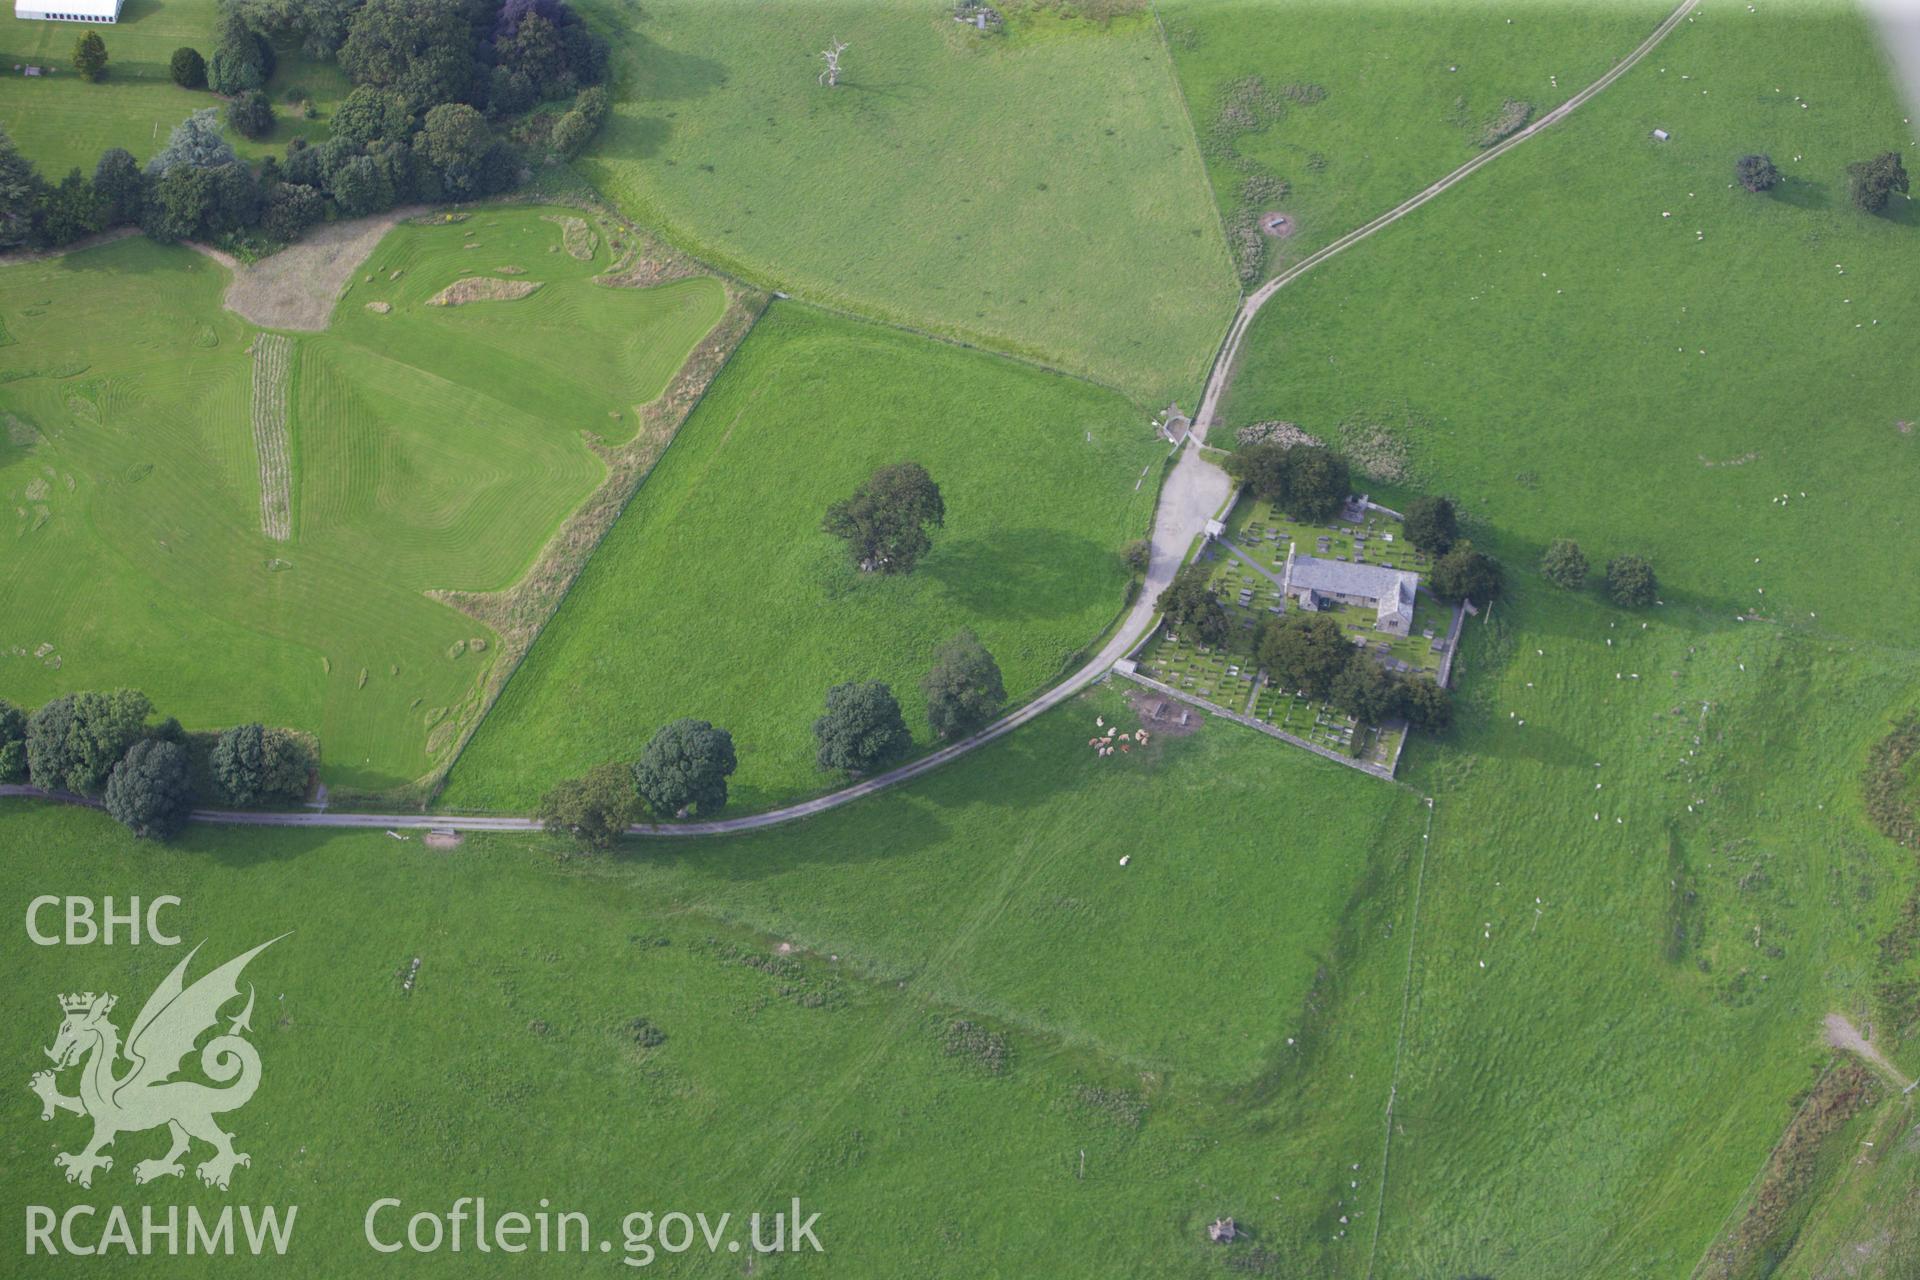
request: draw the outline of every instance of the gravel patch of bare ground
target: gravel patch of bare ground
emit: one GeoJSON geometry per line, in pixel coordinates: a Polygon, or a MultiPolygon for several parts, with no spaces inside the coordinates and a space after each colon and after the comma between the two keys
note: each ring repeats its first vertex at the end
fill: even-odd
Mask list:
{"type": "Polygon", "coordinates": [[[239,263],[230,255],[202,243],[191,246],[231,269],[232,279],[225,296],[226,307],[259,327],[300,331],[324,331],[334,307],[353,274],[387,232],[403,220],[422,211],[423,206],[409,206],[378,215],[316,226],[296,243],[252,265],[239,263]]]}
{"type": "MultiPolygon", "coordinates": [[[[766,306],[768,296],[728,282],[729,306],[718,323],[693,351],[659,398],[639,408],[640,425],[633,438],[620,446],[608,445],[589,432],[588,444],[609,468],[606,478],[561,525],[523,579],[499,592],[429,591],[428,595],[489,625],[499,637],[500,651],[478,696],[467,700],[449,724],[449,747],[436,768],[413,787],[422,806],[431,803],[472,735],[577,578],[585,564],[766,306]]],[[[697,274],[690,265],[683,275],[697,274]]]]}
{"type": "Polygon", "coordinates": [[[292,360],[292,340],[282,335],[262,333],[254,340],[251,403],[251,422],[258,463],[260,485],[261,527],[266,536],[276,541],[288,541],[291,533],[291,495],[290,450],[287,426],[288,394],[292,360]]]}
{"type": "Polygon", "coordinates": [[[428,301],[427,305],[448,307],[483,301],[509,301],[524,298],[539,289],[543,282],[482,277],[464,277],[446,287],[428,301]]]}

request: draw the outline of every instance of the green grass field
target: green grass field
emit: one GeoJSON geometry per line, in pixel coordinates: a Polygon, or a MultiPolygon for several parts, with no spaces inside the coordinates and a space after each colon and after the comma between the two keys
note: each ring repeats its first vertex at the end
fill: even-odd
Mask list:
{"type": "MultiPolygon", "coordinates": [[[[428,1261],[376,1258],[360,1240],[364,1207],[381,1194],[443,1205],[459,1193],[585,1209],[608,1234],[628,1209],[748,1212],[798,1196],[820,1212],[826,1255],[779,1268],[805,1275],[1213,1275],[1204,1223],[1235,1212],[1275,1248],[1319,1232],[1290,1202],[1345,1186],[1347,1156],[1377,1172],[1377,1117],[1404,953],[1330,974],[1357,939],[1397,931],[1422,817],[1412,795],[1221,726],[1109,760],[1084,749],[1093,717],[1131,718],[1124,700],[1106,690],[1074,702],[914,790],[749,842],[638,847],[613,859],[560,857],[549,843],[473,837],[451,855],[369,834],[197,830],[174,848],[138,847],[102,817],[9,802],[0,812],[0,898],[17,905],[56,878],[62,893],[180,895],[176,929],[212,963],[289,928],[296,930],[252,965],[265,1086],[229,1123],[254,1163],[236,1173],[233,1200],[301,1206],[294,1249],[274,1267],[292,1275],[357,1276],[428,1261]],[[1329,1027],[1320,1014],[1351,982],[1363,1012],[1329,1027]],[[956,1019],[986,1033],[956,1053],[945,1048],[956,1019]],[[643,1017],[667,1037],[642,1048],[630,1024],[643,1017]],[[1267,804],[1295,814],[1297,830],[1275,832],[1267,804]],[[1167,835],[1143,845],[1130,834],[1163,823],[1167,835]],[[420,959],[410,995],[399,979],[420,959]]],[[[54,993],[79,986],[121,994],[121,1029],[180,951],[31,948],[7,999],[3,1048],[22,1065],[37,1059],[59,1020],[54,993]]],[[[4,1133],[0,1201],[17,1218],[20,1205],[165,1197],[210,1208],[228,1198],[189,1183],[132,1189],[129,1172],[155,1135],[126,1135],[90,1193],[62,1183],[50,1157],[73,1142],[75,1117],[41,1126],[35,1100],[20,1088],[4,1133]]],[[[598,1255],[519,1259],[518,1273],[605,1271],[598,1255]]],[[[675,1274],[737,1274],[739,1259],[683,1259],[675,1274]]],[[[470,1254],[433,1260],[463,1273],[495,1274],[500,1262],[470,1254]]],[[[48,1264],[36,1275],[112,1269],[125,1258],[48,1264]]],[[[190,1274],[200,1259],[146,1260],[142,1272],[190,1274]]]]}
{"type": "Polygon", "coordinates": [[[1896,426],[1920,418],[1910,377],[1920,326],[1920,298],[1903,285],[1920,265],[1918,206],[1897,197],[1889,217],[1865,217],[1846,205],[1845,163],[1894,146],[1910,154],[1914,132],[1886,82],[1870,31],[1843,6],[1807,4],[1764,22],[1742,9],[1713,9],[1572,119],[1277,296],[1253,328],[1226,415],[1233,423],[1278,416],[1323,433],[1350,416],[1372,416],[1399,431],[1417,487],[1459,495],[1500,555],[1530,564],[1552,537],[1576,537],[1596,561],[1628,550],[1652,557],[1667,600],[1729,619],[1750,610],[1798,628],[1912,646],[1920,601],[1882,588],[1920,573],[1920,547],[1897,522],[1920,437],[1896,426]],[[1788,180],[1768,196],[1731,188],[1733,159],[1749,150],[1771,152],[1788,180]]]}
{"type": "MultiPolygon", "coordinates": [[[[85,24],[10,20],[0,25],[0,124],[51,182],[76,165],[89,176],[102,151],[118,145],[143,160],[165,145],[170,130],[197,109],[224,106],[224,100],[207,90],[189,91],[172,84],[168,64],[174,50],[185,45],[211,59],[217,0],[126,0],[119,24],[97,27],[109,49],[108,75],[90,85],[73,72],[71,52],[85,24]],[[13,68],[30,64],[54,69],[53,74],[29,78],[13,68]]],[[[332,62],[316,62],[292,47],[277,49],[278,66],[267,88],[278,118],[271,135],[254,142],[228,132],[239,153],[251,157],[284,152],[287,142],[297,136],[324,141],[327,110],[348,92],[345,77],[332,62]],[[311,100],[319,116],[302,120],[296,105],[311,100]]]]}
{"type": "MultiPolygon", "coordinates": [[[[1706,4],[1661,50],[1577,115],[1277,296],[1250,333],[1224,425],[1279,417],[1376,459],[1375,497],[1454,493],[1474,539],[1508,561],[1509,594],[1464,629],[1452,734],[1412,740],[1391,784],[1218,721],[1106,758],[1086,746],[1096,724],[1141,723],[1122,687],[1101,686],[927,778],[802,823],[726,840],[632,842],[604,858],[543,838],[470,837],[453,852],[366,834],[194,828],[175,846],[137,845],[103,816],[0,800],[0,910],[42,893],[181,895],[180,931],[218,960],[293,926],[255,968],[266,1087],[231,1123],[254,1158],[231,1195],[129,1183],[156,1138],[133,1136],[91,1192],[58,1180],[80,1121],[42,1126],[23,1087],[0,1136],[0,1204],[299,1202],[292,1276],[536,1271],[500,1258],[379,1259],[361,1244],[361,1214],[381,1194],[442,1211],[459,1194],[588,1210],[606,1237],[622,1212],[818,1207],[826,1255],[779,1262],[792,1275],[1466,1277],[1912,1280],[1918,1095],[1877,1098],[1783,1182],[1770,1164],[1833,1055],[1822,1019],[1844,1013],[1910,1078],[1920,957],[1892,944],[1917,864],[1868,826],[1859,789],[1869,750],[1920,696],[1912,540],[1915,206],[1872,220],[1845,206],[1844,163],[1914,139],[1865,25],[1839,0],[1706,4]],[[1664,604],[1636,612],[1545,584],[1532,567],[1555,536],[1654,559],[1664,604]],[[1767,197],[1728,188],[1735,156],[1769,150],[1789,180],[1767,197]],[[1767,1250],[1721,1265],[1722,1248],[1757,1212],[1767,1250]],[[1251,1238],[1211,1246],[1204,1225],[1231,1214],[1251,1238]]],[[[593,5],[627,42],[622,113],[585,168],[632,208],[754,278],[1088,371],[1121,391],[789,302],[767,311],[631,502],[451,773],[447,806],[524,811],[555,778],[635,753],[663,721],[697,714],[736,733],[735,813],[821,791],[808,727],[832,681],[888,678],[924,739],[917,683],[935,646],[965,624],[997,654],[1016,698],[1046,686],[1121,607],[1121,547],[1145,528],[1160,454],[1137,400],[1193,386],[1231,289],[1200,186],[1155,185],[1177,213],[1097,223],[1087,193],[1154,150],[1111,119],[1165,120],[1164,64],[1154,25],[1030,19],[983,47],[934,7],[748,8],[593,5]],[[862,580],[817,521],[875,465],[920,460],[944,487],[950,521],[910,578],[862,580]],[[847,85],[815,90],[810,52],[833,34],[850,42],[847,85]],[[927,209],[996,256],[943,258],[927,209]]],[[[713,280],[630,294],[596,288],[535,211],[486,209],[462,225],[402,228],[375,250],[326,333],[293,339],[293,541],[260,536],[246,326],[219,308],[219,268],[136,240],[0,274],[0,475],[18,546],[0,559],[0,697],[131,682],[196,727],[258,717],[319,730],[334,781],[366,789],[417,776],[475,702],[487,633],[421,593],[507,584],[599,472],[581,433],[617,438],[723,304],[713,280]],[[543,287],[522,301],[424,307],[455,276],[514,265],[543,287]]],[[[1652,27],[1653,7],[1334,10],[1170,0],[1161,15],[1197,118],[1244,75],[1328,90],[1235,145],[1296,186],[1303,247],[1362,222],[1473,153],[1470,127],[1507,96],[1581,86],[1652,27]]],[[[61,990],[118,991],[123,1026],[176,956],[160,949],[19,947],[0,1051],[25,1069],[53,1037],[61,990]]],[[[694,1256],[665,1270],[737,1276],[740,1258],[694,1256]]],[[[198,1259],[83,1266],[197,1276],[198,1259]]],[[[606,1271],[599,1256],[543,1258],[539,1273],[606,1271]]],[[[1201,172],[1184,133],[1159,161],[1201,172]]]]}
{"type": "MultiPolygon", "coordinates": [[[[1880,220],[1845,207],[1844,162],[1912,139],[1865,26],[1845,8],[1809,5],[1763,22],[1740,6],[1712,6],[1647,62],[1566,124],[1281,294],[1254,328],[1227,415],[1234,424],[1278,416],[1340,440],[1383,424],[1410,486],[1464,498],[1472,533],[1518,570],[1515,595],[1466,632],[1462,724],[1449,744],[1411,747],[1400,776],[1439,796],[1377,1274],[1690,1275],[1742,1202],[1827,1054],[1819,1019],[1835,1009],[1873,1027],[1911,1074],[1915,1054],[1876,997],[1878,943],[1913,880],[1912,858],[1866,831],[1856,787],[1867,748],[1915,697],[1914,602],[1888,586],[1913,578],[1917,559],[1902,530],[1911,350],[1915,219],[1905,201],[1880,220]],[[1529,571],[1554,536],[1576,536],[1594,557],[1641,551],[1660,569],[1665,607],[1634,615],[1554,591],[1529,571]],[[1733,158],[1769,150],[1790,178],[1772,197],[1728,189],[1733,158]]],[[[1851,1250],[1902,1195],[1893,1177],[1863,1210],[1824,1173],[1787,1205],[1836,1204],[1839,1216],[1809,1228],[1808,1258],[1851,1250]]]]}
{"type": "Polygon", "coordinates": [[[491,590],[512,584],[562,519],[605,475],[584,434],[618,442],[636,430],[638,406],[656,394],[726,305],[720,284],[703,277],[644,291],[601,288],[589,280],[612,259],[604,244],[591,262],[557,251],[561,231],[536,209],[490,209],[459,225],[399,228],[379,244],[342,300],[330,331],[292,338],[288,384],[292,539],[278,543],[262,534],[259,468],[250,420],[254,331],[220,305],[227,272],[195,253],[132,239],[4,272],[6,346],[0,348],[0,404],[10,431],[0,465],[13,542],[0,567],[10,611],[0,627],[0,696],[31,705],[65,689],[135,685],[193,728],[260,719],[318,732],[330,786],[370,792],[423,775],[468,717],[492,654],[488,630],[424,595],[431,588],[491,590]],[[438,309],[423,303],[457,276],[519,266],[542,287],[528,298],[438,309]]]}
{"type": "MultiPolygon", "coordinates": [[[[1449,744],[1411,743],[1400,776],[1437,796],[1381,1256],[1381,1273],[1687,1276],[1755,1176],[1829,1052],[1818,1041],[1823,1014],[1840,1010],[1895,1045],[1873,994],[1879,943],[1914,878],[1913,856],[1871,833],[1862,816],[1856,781],[1868,746],[1883,733],[1887,712],[1920,694],[1911,655],[1672,609],[1653,620],[1557,592],[1529,575],[1487,622],[1470,621],[1457,674],[1463,720],[1449,744]]],[[[1914,1067],[1913,1048],[1888,1050],[1914,1067]]]]}
{"type": "Polygon", "coordinates": [[[1104,381],[1153,404],[1194,396],[1232,309],[1234,287],[1190,129],[1155,26],[1139,13],[1103,26],[1013,7],[1007,35],[983,37],[954,23],[941,6],[901,0],[812,8],[800,23],[789,7],[670,2],[640,8],[600,0],[584,5],[618,43],[619,107],[582,165],[589,179],[630,214],[709,261],[796,295],[1021,355],[1104,381]],[[834,36],[850,44],[839,88],[818,86],[819,50],[834,36]]]}
{"type": "Polygon", "coordinates": [[[1423,4],[1397,0],[1360,6],[1315,0],[1167,0],[1156,7],[1206,156],[1207,170],[1228,225],[1277,210],[1293,221],[1290,235],[1280,241],[1234,229],[1233,243],[1244,241],[1264,264],[1260,279],[1374,218],[1476,154],[1479,135],[1509,99],[1528,103],[1541,115],[1583,88],[1639,43],[1673,7],[1664,0],[1628,0],[1596,6],[1527,1],[1498,5],[1475,0],[1423,4]]]}
{"type": "Polygon", "coordinates": [[[1156,486],[1143,472],[1165,449],[1120,395],[1002,359],[802,308],[775,304],[734,357],[599,550],[455,768],[443,801],[454,807],[526,810],[552,782],[608,760],[633,759],[658,726],[687,714],[731,729],[741,758],[730,801],[738,812],[766,808],[825,789],[832,780],[815,769],[811,725],[831,684],[858,677],[889,680],[920,742],[928,738],[918,684],[936,646],[972,626],[1000,662],[1010,696],[1035,693],[1119,615],[1126,575],[1119,553],[1145,530],[1156,486]],[[860,575],[840,544],[818,530],[822,512],[880,465],[919,460],[941,486],[949,515],[931,554],[911,576],[860,575]]]}

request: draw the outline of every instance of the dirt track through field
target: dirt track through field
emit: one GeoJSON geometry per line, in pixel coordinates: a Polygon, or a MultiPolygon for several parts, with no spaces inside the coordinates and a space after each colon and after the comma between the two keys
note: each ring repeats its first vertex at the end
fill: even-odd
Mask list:
{"type": "MultiPolygon", "coordinates": [[[[628,833],[649,836],[712,836],[755,830],[822,813],[921,776],[1013,731],[1092,685],[1149,634],[1156,617],[1155,600],[1230,489],[1226,475],[1189,442],[1166,479],[1155,515],[1149,569],[1136,601],[1112,637],[1093,659],[1052,689],[972,735],[894,769],[830,794],[764,813],[715,821],[674,824],[635,824],[628,833]]],[[[1543,132],[1613,84],[1671,34],[1699,2],[1683,0],[1650,36],[1596,81],[1509,138],[1483,152],[1406,201],[1299,262],[1249,295],[1236,315],[1213,366],[1192,430],[1192,440],[1203,442],[1231,378],[1244,334],[1265,302],[1306,271],[1399,220],[1507,152],[1543,132]]],[[[280,826],[513,831],[538,830],[533,818],[406,814],[284,813],[199,810],[193,818],[212,823],[280,826]]],[[[370,241],[340,276],[333,295],[372,245],[370,241]]],[[[0,794],[38,794],[34,788],[0,787],[0,794]]]]}
{"type": "Polygon", "coordinates": [[[1824,1020],[1824,1035],[1828,1046],[1853,1054],[1890,1077],[1902,1090],[1911,1088],[1913,1084],[1861,1034],[1848,1018],[1838,1013],[1830,1013],[1824,1020]]]}

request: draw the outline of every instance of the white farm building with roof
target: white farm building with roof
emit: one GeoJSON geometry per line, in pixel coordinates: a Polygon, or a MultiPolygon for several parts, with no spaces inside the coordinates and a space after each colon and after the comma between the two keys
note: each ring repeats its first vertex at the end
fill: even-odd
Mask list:
{"type": "Polygon", "coordinates": [[[117,23],[123,0],[15,0],[15,18],[24,20],[60,21],[108,25],[117,23]]]}

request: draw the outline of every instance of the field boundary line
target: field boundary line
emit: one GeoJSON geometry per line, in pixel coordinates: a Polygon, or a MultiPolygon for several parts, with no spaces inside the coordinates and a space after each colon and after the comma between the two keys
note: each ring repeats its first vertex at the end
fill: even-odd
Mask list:
{"type": "Polygon", "coordinates": [[[592,450],[609,469],[606,478],[560,524],[525,575],[505,590],[496,592],[429,591],[427,596],[495,629],[509,662],[496,664],[480,690],[478,705],[440,764],[413,785],[424,789],[423,810],[439,794],[460,758],[604,541],[619,521],[767,310],[769,295],[746,287],[732,288],[723,282],[729,301],[720,318],[688,354],[659,396],[640,408],[640,423],[629,443],[592,450]],[[695,368],[702,351],[717,339],[726,345],[710,369],[695,368]],[[649,429],[665,436],[648,457],[649,429]],[[685,394],[684,404],[675,405],[676,393],[685,394]],[[534,616],[515,618],[523,608],[534,616]],[[542,569],[549,576],[543,590],[542,569]]]}
{"type": "Polygon", "coordinates": [[[1800,1105],[1782,1128],[1780,1135],[1768,1149],[1750,1181],[1731,1205],[1711,1235],[1700,1259],[1688,1273],[1689,1277],[1698,1277],[1712,1259],[1714,1248],[1722,1238],[1734,1216],[1750,1204],[1755,1188],[1771,1165],[1781,1145],[1785,1141],[1802,1114],[1813,1102],[1819,1087],[1834,1070],[1839,1060],[1840,1051],[1836,1049],[1821,1074],[1808,1089],[1800,1105]]]}
{"type": "Polygon", "coordinates": [[[1431,841],[1435,804],[1434,796],[1425,799],[1429,811],[1422,842],[1422,849],[1410,918],[1407,969],[1403,987],[1403,1003],[1385,1114],[1382,1162],[1374,1220],[1364,1280],[1372,1280],[1384,1213],[1384,1203],[1389,1175],[1395,1104],[1409,1017],[1417,951],[1419,913],[1431,841]]]}

